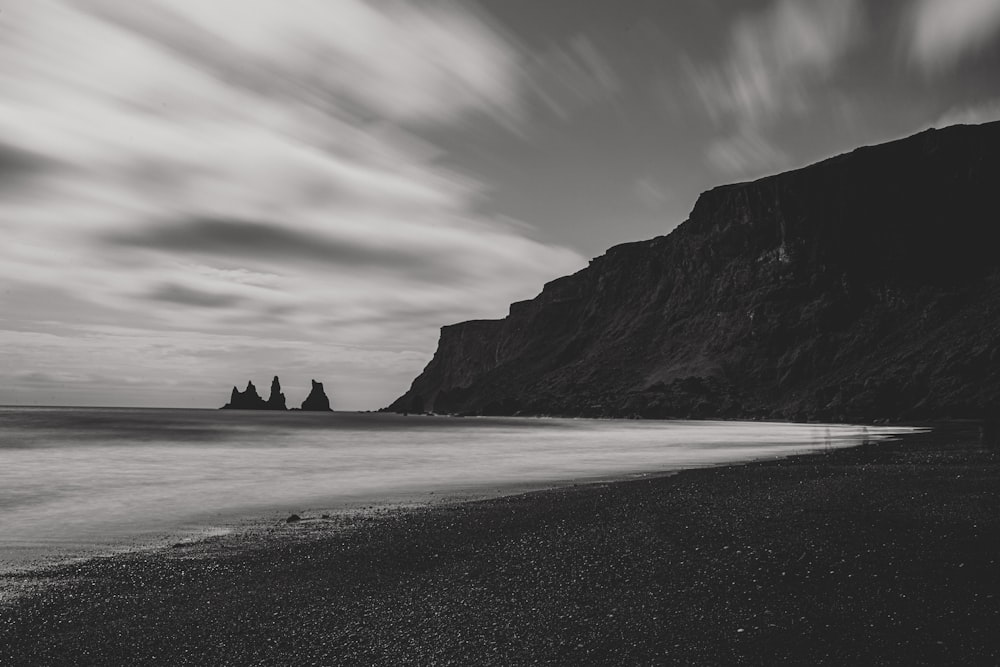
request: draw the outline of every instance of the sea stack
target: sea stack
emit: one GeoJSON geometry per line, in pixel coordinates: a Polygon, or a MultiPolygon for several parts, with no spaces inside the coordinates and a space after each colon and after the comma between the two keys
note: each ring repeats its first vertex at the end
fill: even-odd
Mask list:
{"type": "Polygon", "coordinates": [[[266,403],[266,409],[271,410],[280,410],[282,411],[287,409],[285,395],[281,392],[281,388],[278,376],[274,376],[271,385],[270,396],[266,403]]]}
{"type": "Polygon", "coordinates": [[[311,379],[312,387],[310,394],[301,405],[302,411],[331,411],[329,400],[324,391],[323,384],[311,379]]]}
{"type": "Polygon", "coordinates": [[[267,409],[267,404],[259,395],[252,381],[248,381],[247,387],[242,393],[234,386],[232,390],[230,402],[223,406],[222,409],[267,409]]]}

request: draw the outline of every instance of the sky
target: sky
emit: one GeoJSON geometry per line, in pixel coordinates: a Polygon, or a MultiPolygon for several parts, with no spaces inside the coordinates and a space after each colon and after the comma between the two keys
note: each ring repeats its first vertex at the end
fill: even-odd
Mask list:
{"type": "Polygon", "coordinates": [[[1000,119],[1000,0],[247,0],[0,0],[0,404],[217,407],[251,378],[264,395],[277,374],[291,406],[304,400],[312,378],[323,381],[336,410],[379,409],[404,392],[433,355],[441,326],[469,319],[504,317],[511,302],[534,297],[546,281],[578,270],[611,245],[663,235],[684,220],[703,190],[801,166],[841,152],[935,127],[1000,119]]]}

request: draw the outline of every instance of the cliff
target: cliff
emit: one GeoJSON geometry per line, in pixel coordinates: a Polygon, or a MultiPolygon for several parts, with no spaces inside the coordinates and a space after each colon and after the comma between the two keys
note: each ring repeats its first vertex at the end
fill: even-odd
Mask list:
{"type": "Polygon", "coordinates": [[[996,199],[1000,173],[1000,123],[933,130],[879,146],[862,148],[804,168],[750,182],[718,187],[701,195],[687,220],[666,236],[613,247],[578,273],[552,281],[533,300],[512,304],[508,317],[444,326],[436,354],[410,389],[387,410],[488,414],[852,420],[976,417],[1000,408],[1000,226],[996,199]]]}

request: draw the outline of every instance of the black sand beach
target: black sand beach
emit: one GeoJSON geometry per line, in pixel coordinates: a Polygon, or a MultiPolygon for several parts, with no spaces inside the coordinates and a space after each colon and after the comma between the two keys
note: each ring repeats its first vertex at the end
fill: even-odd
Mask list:
{"type": "Polygon", "coordinates": [[[688,471],[673,476],[566,488],[477,502],[448,504],[344,521],[315,519],[158,551],[102,558],[48,570],[40,588],[0,608],[0,664],[457,664],[998,664],[1000,655],[1000,453],[981,449],[974,427],[958,425],[897,441],[747,465],[688,471]]]}

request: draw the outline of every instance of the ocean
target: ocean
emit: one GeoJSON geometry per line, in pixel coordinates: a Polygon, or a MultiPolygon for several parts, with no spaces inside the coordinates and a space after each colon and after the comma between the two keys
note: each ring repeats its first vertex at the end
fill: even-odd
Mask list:
{"type": "Polygon", "coordinates": [[[788,455],[816,449],[850,446],[899,434],[902,428],[748,422],[604,420],[536,418],[459,418],[367,413],[288,413],[176,409],[0,407],[0,570],[29,563],[150,545],[224,530],[251,516],[278,520],[290,514],[342,510],[389,502],[420,502],[449,496],[476,497],[583,481],[609,479],[788,455]]]}

